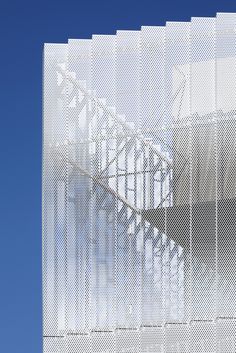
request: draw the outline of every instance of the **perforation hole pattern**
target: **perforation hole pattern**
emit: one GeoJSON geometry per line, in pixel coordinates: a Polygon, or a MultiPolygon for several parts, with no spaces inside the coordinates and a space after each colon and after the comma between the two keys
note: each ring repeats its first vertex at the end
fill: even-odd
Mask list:
{"type": "Polygon", "coordinates": [[[236,159],[236,14],[218,13],[215,18],[191,18],[191,22],[166,22],[166,26],[142,26],[139,31],[119,30],[113,35],[93,35],[91,39],[69,39],[67,44],[44,44],[43,91],[43,303],[43,353],[201,353],[236,353],[236,239],[235,235],[236,185],[235,173],[236,159]]]}

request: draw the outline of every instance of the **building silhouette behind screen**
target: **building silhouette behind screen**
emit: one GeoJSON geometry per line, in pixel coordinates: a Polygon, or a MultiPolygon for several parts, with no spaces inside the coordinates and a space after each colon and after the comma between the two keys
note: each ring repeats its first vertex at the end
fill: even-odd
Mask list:
{"type": "Polygon", "coordinates": [[[92,353],[153,352],[157,353],[214,352],[236,352],[236,264],[235,209],[236,177],[236,14],[220,13],[214,18],[192,18],[190,22],[167,22],[164,27],[143,26],[140,31],[117,30],[116,35],[93,35],[91,39],[70,39],[67,44],[44,44],[44,79],[43,188],[43,319],[44,353],[92,353]]]}

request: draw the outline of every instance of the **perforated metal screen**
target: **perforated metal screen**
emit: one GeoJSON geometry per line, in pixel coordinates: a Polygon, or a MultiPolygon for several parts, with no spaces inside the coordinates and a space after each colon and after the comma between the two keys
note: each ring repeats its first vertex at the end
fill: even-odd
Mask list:
{"type": "Polygon", "coordinates": [[[70,39],[67,44],[44,44],[44,93],[43,190],[43,319],[44,353],[133,353],[191,353],[236,352],[236,139],[236,14],[219,13],[215,18],[192,18],[190,22],[167,22],[165,27],[143,26],[140,31],[117,31],[116,35],[93,35],[91,39],[70,39]]]}

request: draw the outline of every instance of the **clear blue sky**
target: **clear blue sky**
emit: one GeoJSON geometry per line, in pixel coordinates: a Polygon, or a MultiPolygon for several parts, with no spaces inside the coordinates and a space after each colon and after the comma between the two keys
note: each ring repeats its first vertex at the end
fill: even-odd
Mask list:
{"type": "Polygon", "coordinates": [[[0,48],[0,80],[1,84],[0,105],[0,128],[1,134],[0,145],[0,184],[1,192],[0,207],[0,342],[0,353],[41,353],[41,325],[42,321],[41,314],[41,138],[42,118],[41,114],[42,50],[44,42],[65,42],[68,38],[88,38],[93,34],[107,33],[114,34],[116,29],[139,29],[141,25],[164,25],[166,20],[189,21],[191,16],[214,16],[216,12],[236,12],[236,0],[125,0],[116,1],[110,0],[64,0],[32,1],[0,0],[0,33],[1,39],[0,48]]]}

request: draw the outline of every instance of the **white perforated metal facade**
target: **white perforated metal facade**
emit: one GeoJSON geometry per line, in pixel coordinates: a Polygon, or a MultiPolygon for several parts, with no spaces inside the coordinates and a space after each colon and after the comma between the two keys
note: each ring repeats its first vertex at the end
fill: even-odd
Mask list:
{"type": "Polygon", "coordinates": [[[178,353],[216,352],[227,353],[236,351],[236,207],[236,14],[219,13],[215,18],[192,18],[190,22],[167,22],[165,27],[143,26],[140,31],[117,31],[116,35],[93,35],[91,39],[70,39],[67,44],[44,44],[44,112],[43,171],[43,313],[44,353],[129,353],[133,352],[178,353]]]}

